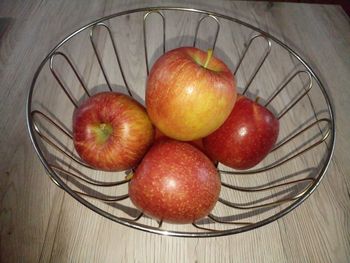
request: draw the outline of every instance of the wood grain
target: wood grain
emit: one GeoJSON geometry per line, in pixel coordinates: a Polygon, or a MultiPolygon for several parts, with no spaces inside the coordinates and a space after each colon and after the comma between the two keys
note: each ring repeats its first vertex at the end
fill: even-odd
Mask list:
{"type": "MultiPolygon", "coordinates": [[[[175,5],[175,2],[155,1],[146,4],[139,1],[29,1],[24,4],[19,1],[1,1],[0,6],[0,17],[5,17],[7,23],[0,40],[0,99],[0,146],[0,223],[0,262],[277,262],[347,262],[350,257],[349,201],[350,183],[349,177],[350,169],[349,117],[350,33],[349,19],[340,7],[302,4],[240,2],[222,1],[214,3],[193,0],[191,4],[178,0],[179,5],[206,9],[237,17],[273,34],[297,50],[316,70],[325,85],[335,107],[336,115],[337,145],[334,156],[327,174],[311,197],[293,212],[273,223],[250,232],[226,237],[203,239],[172,238],[137,231],[112,222],[87,209],[51,182],[35,153],[27,135],[25,124],[25,100],[36,67],[52,47],[66,35],[83,25],[102,16],[137,7],[153,5],[175,5]]],[[[114,37],[128,41],[118,41],[117,46],[129,84],[141,101],[146,75],[143,54],[142,29],[138,15],[111,22],[114,37]]],[[[284,77],[300,66],[289,56],[274,49],[249,90],[266,98],[283,82],[284,77]]],[[[35,95],[35,107],[56,113],[65,125],[70,129],[71,106],[46,67],[38,82],[38,88],[35,95]]],[[[88,43],[81,35],[62,49],[70,55],[89,88],[95,92],[107,87],[88,43]]],[[[219,35],[216,52],[233,70],[242,52],[244,43],[252,34],[223,22],[222,31],[231,33],[219,35]]],[[[288,176],[290,172],[316,165],[326,147],[322,146],[305,157],[288,163],[287,168],[281,168],[257,178],[229,178],[231,183],[239,182],[248,185],[258,185],[270,180],[275,180],[288,176]]],[[[196,24],[184,14],[182,18],[169,14],[167,26],[167,50],[177,46],[191,44],[191,36],[196,24]]],[[[314,110],[322,116],[324,102],[315,100],[315,109],[310,109],[309,101],[305,98],[291,113],[285,116],[282,135],[286,136],[295,127],[304,124],[311,116],[314,110]]],[[[115,58],[109,55],[111,46],[103,32],[97,32],[98,43],[115,89],[124,85],[115,63],[115,58]]],[[[263,51],[262,45],[257,45],[255,53],[251,54],[238,77],[241,89],[249,77],[252,63],[263,51]]],[[[76,88],[73,93],[78,100],[83,94],[77,82],[61,61],[57,60],[57,69],[61,69],[67,85],[76,88]]],[[[291,86],[273,105],[278,111],[297,91],[304,79],[297,79],[291,86]]],[[[152,63],[159,53],[159,35],[152,33],[149,48],[152,63]]],[[[211,41],[210,29],[200,31],[202,49],[211,41]]],[[[245,202],[250,198],[243,194],[227,192],[223,196],[245,202]]],[[[148,24],[149,32],[159,31],[157,17],[148,24]]],[[[94,202],[108,211],[119,215],[115,208],[94,202]]],[[[322,97],[315,86],[310,95],[313,99],[322,97]]],[[[255,215],[256,221],[276,211],[255,215]]],[[[227,214],[227,208],[222,207],[215,210],[223,215],[227,214]]],[[[103,179],[103,173],[90,174],[95,179],[103,179]]],[[[123,174],[113,175],[113,179],[122,178],[123,174]]],[[[60,156],[57,152],[50,150],[53,156],[60,156]]],[[[76,165],[64,159],[71,167],[76,165]]],[[[106,194],[115,194],[111,188],[106,194]]],[[[71,147],[68,140],[64,139],[65,144],[71,147]]]]}

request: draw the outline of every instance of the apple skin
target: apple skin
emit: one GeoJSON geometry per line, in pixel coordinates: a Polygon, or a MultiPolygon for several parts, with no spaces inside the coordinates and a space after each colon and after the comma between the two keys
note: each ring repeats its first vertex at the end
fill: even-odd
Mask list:
{"type": "MultiPolygon", "coordinates": [[[[204,150],[205,150],[203,144],[202,139],[198,139],[196,140],[187,142],[194,146],[200,150],[205,153],[204,150]]],[[[155,135],[154,140],[155,142],[161,139],[167,138],[171,139],[164,134],[157,128],[155,128],[155,135]]]]}
{"type": "Polygon", "coordinates": [[[189,47],[182,47],[170,51],[166,53],[157,60],[153,66],[147,81],[146,94],[146,107],[150,118],[156,127],[168,137],[183,141],[192,141],[206,136],[218,128],[226,119],[230,113],[234,105],[236,98],[236,84],[234,76],[226,65],[219,59],[212,57],[206,67],[204,67],[208,54],[200,49],[189,47]]]}
{"type": "Polygon", "coordinates": [[[147,215],[153,218],[167,222],[180,224],[191,223],[208,215],[215,205],[219,197],[221,186],[220,178],[218,172],[212,162],[199,150],[189,143],[163,138],[156,142],[147,153],[136,170],[134,175],[129,184],[129,195],[131,200],[135,206],[147,215]]]}
{"type": "Polygon", "coordinates": [[[230,115],[221,127],[211,134],[203,139],[204,147],[208,155],[223,164],[232,168],[241,170],[248,169],[256,165],[265,158],[277,141],[279,130],[279,120],[266,108],[244,96],[239,95],[232,111],[230,115]]]}
{"type": "Polygon", "coordinates": [[[73,117],[73,140],[76,151],[84,162],[97,169],[108,171],[121,171],[133,168],[140,162],[142,158],[153,142],[154,134],[154,128],[143,106],[130,97],[120,93],[112,92],[102,92],[90,97],[79,106],[75,111],[73,117]]]}
{"type": "MultiPolygon", "coordinates": [[[[211,158],[206,152],[206,151],[203,144],[203,139],[201,138],[196,140],[190,141],[187,142],[201,151],[211,159],[215,166],[216,164],[217,166],[217,161],[212,159],[211,158]]],[[[156,142],[161,139],[162,139],[166,138],[171,139],[168,137],[159,130],[160,129],[155,128],[155,133],[154,142],[156,142]]]]}

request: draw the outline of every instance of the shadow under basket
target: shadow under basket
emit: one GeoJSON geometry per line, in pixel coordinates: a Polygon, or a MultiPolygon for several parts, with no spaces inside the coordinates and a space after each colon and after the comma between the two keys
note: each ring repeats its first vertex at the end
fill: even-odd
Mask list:
{"type": "Polygon", "coordinates": [[[158,234],[183,237],[209,237],[229,235],[251,230],[279,219],[301,204],[316,189],[327,170],[334,150],[335,134],[333,110],[323,84],[308,63],[290,47],[270,34],[254,26],[232,17],[203,10],[173,7],[153,7],[125,11],[102,18],[78,29],[58,43],[40,64],[34,76],[27,99],[27,126],[32,143],[51,180],[85,206],[104,217],[129,227],[158,234]],[[72,117],[75,108],[89,96],[105,90],[124,92],[144,104],[145,85],[150,68],[157,58],[167,51],[180,46],[195,46],[204,50],[212,48],[215,55],[228,65],[236,77],[239,92],[253,99],[259,97],[259,103],[267,107],[276,114],[280,122],[280,133],[276,145],[266,158],[254,168],[244,171],[234,170],[219,163],[218,167],[222,184],[220,197],[213,211],[206,217],[190,224],[171,224],[149,218],[133,206],[128,195],[128,172],[107,172],[96,170],[83,162],[75,152],[72,137],[72,117]]]}

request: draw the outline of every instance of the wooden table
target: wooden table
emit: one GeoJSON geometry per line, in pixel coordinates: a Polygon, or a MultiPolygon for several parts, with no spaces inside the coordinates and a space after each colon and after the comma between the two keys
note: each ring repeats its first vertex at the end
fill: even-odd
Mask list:
{"type": "Polygon", "coordinates": [[[84,1],[80,0],[46,1],[0,1],[0,118],[0,183],[0,219],[1,225],[0,262],[348,262],[350,258],[350,154],[350,117],[350,20],[339,6],[302,4],[218,1],[214,3],[195,1],[191,4],[180,1],[153,1],[146,4],[141,1],[84,1]],[[324,83],[335,107],[337,140],[334,156],[324,180],[308,200],[295,210],[279,220],[258,229],[237,235],[206,239],[190,239],[161,236],[138,231],[115,223],[87,209],[51,182],[35,153],[27,133],[25,121],[25,100],[34,73],[40,62],[52,47],[66,35],[81,26],[100,17],[120,11],[148,5],[175,5],[206,9],[237,17],[270,32],[290,45],[311,62],[324,83]]]}

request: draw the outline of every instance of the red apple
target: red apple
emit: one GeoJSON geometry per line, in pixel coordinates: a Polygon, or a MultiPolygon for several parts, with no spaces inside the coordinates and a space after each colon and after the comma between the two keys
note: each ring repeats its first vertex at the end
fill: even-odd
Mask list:
{"type": "Polygon", "coordinates": [[[198,149],[188,143],[164,138],[155,143],[147,153],[136,170],[134,175],[129,184],[129,195],[131,200],[135,206],[147,215],[159,220],[174,223],[191,223],[209,214],[218,200],[221,186],[220,180],[218,172],[212,162],[198,149]]]}
{"type": "MultiPolygon", "coordinates": [[[[203,144],[202,139],[198,139],[196,140],[187,142],[196,147],[203,152],[204,152],[204,148],[203,144]]],[[[155,135],[154,140],[155,142],[159,140],[159,139],[170,138],[168,137],[159,130],[160,129],[155,128],[155,135]]]]}
{"type": "Polygon", "coordinates": [[[146,94],[146,107],[150,118],[157,128],[168,137],[184,141],[192,141],[206,136],[218,128],[223,123],[230,113],[235,102],[236,96],[236,86],[235,79],[228,67],[220,60],[212,56],[212,51],[205,52],[199,49],[191,47],[182,47],[168,52],[159,58],[152,68],[147,81],[146,94]]]}
{"type": "Polygon", "coordinates": [[[247,169],[256,165],[266,157],[274,145],[278,137],[279,129],[279,120],[266,108],[244,96],[238,96],[236,103],[230,115],[221,127],[207,137],[203,139],[204,146],[208,155],[217,160],[223,164],[236,169],[247,169]]]}
{"type": "Polygon", "coordinates": [[[155,133],[154,140],[155,142],[159,140],[159,139],[168,138],[165,134],[162,133],[159,129],[155,128],[155,133]]]}
{"type": "MultiPolygon", "coordinates": [[[[194,146],[205,154],[210,158],[206,153],[206,151],[204,147],[202,138],[193,141],[189,141],[188,143],[194,146]]],[[[161,139],[168,138],[165,134],[162,133],[159,129],[155,128],[155,137],[154,142],[156,142],[161,139]]],[[[212,160],[215,165],[217,164],[217,162],[216,160],[212,160]]]]}
{"type": "Polygon", "coordinates": [[[133,99],[120,93],[112,92],[103,92],[95,95],[84,101],[82,105],[75,110],[73,118],[73,138],[75,149],[83,161],[95,168],[108,171],[120,171],[132,168],[138,164],[152,143],[153,142],[154,132],[152,124],[143,106],[133,99]]]}

